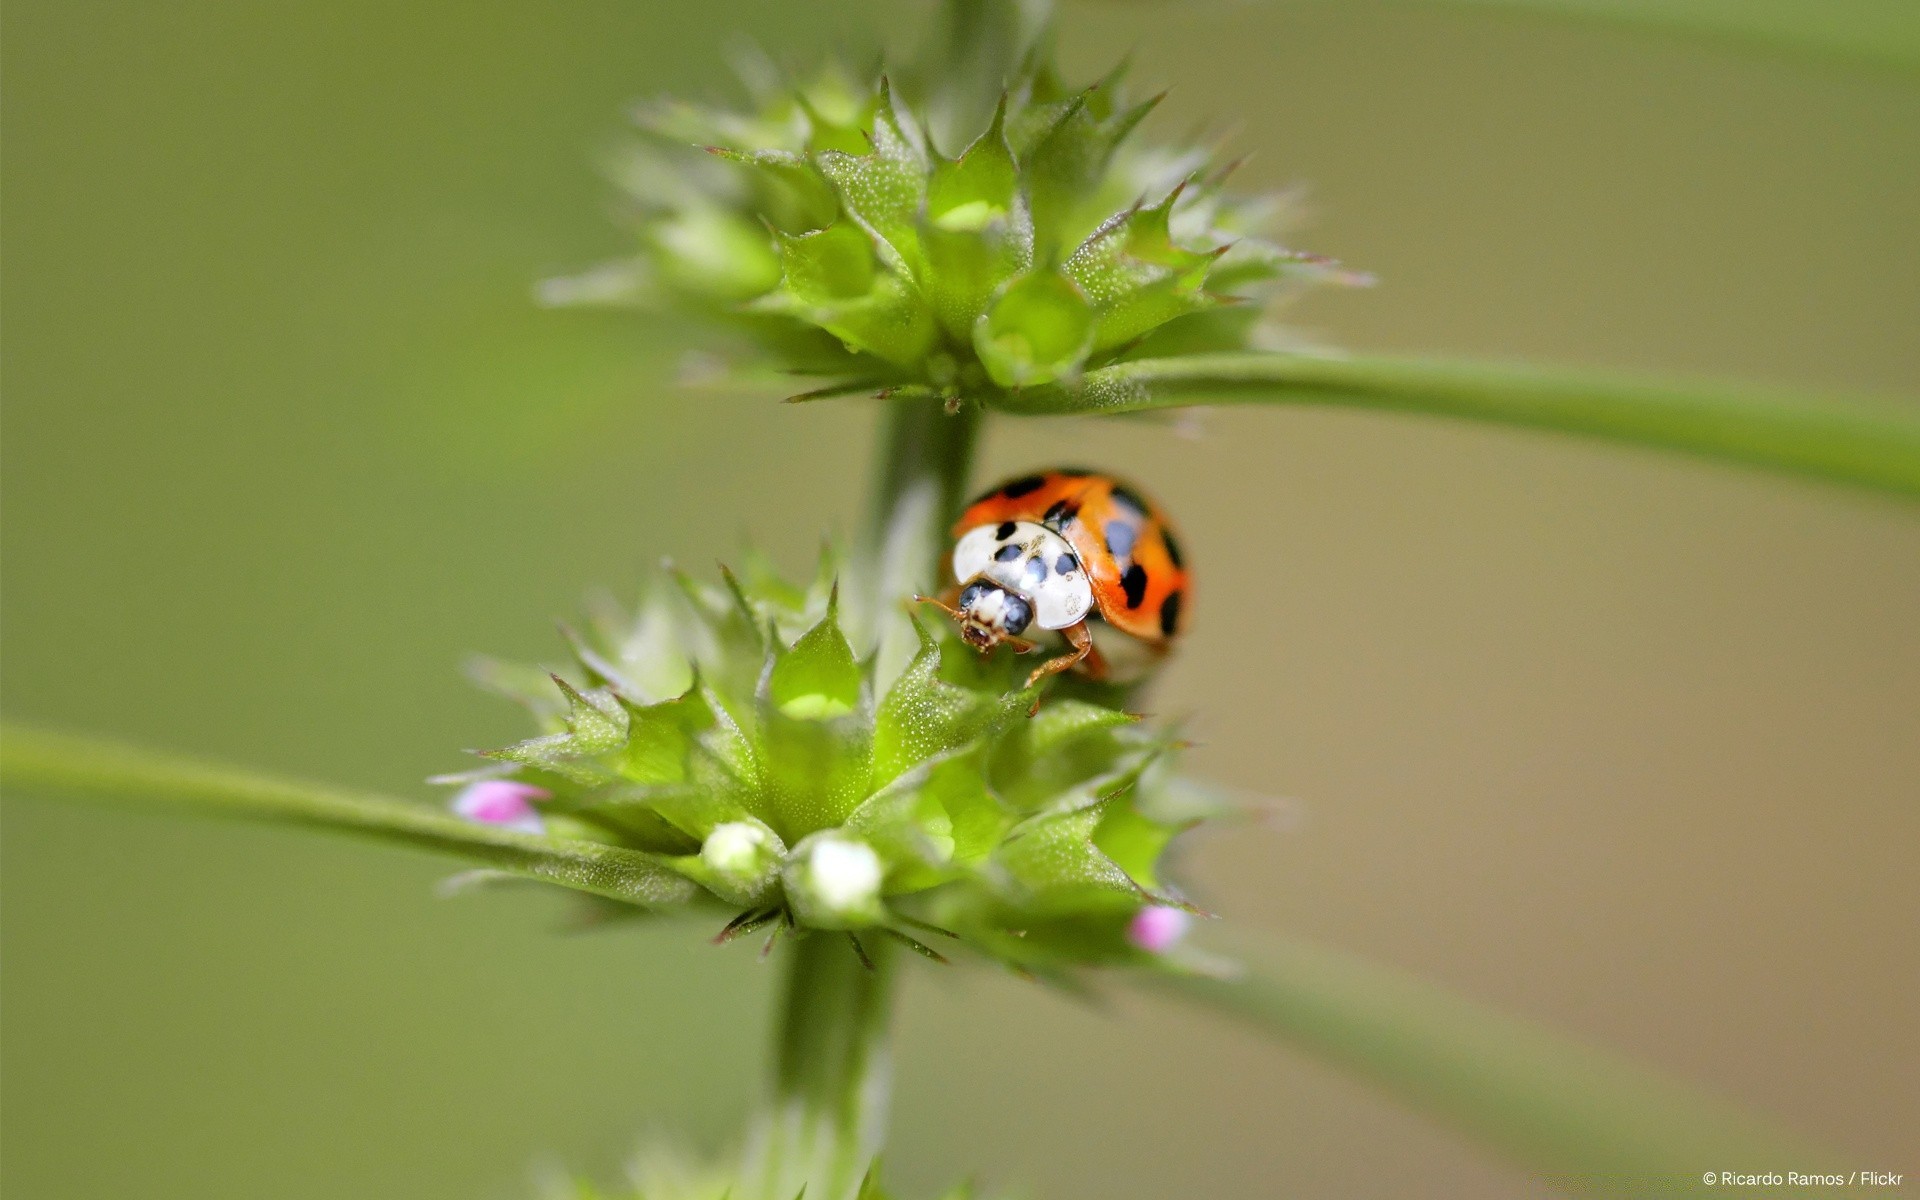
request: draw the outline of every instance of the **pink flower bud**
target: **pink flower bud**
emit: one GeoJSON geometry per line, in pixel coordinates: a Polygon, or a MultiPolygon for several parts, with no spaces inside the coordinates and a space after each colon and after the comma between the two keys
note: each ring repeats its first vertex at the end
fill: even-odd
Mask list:
{"type": "Polygon", "coordinates": [[[483,780],[469,785],[455,796],[451,805],[454,812],[467,820],[533,834],[544,833],[544,823],[530,802],[550,799],[550,793],[544,789],[508,780],[483,780]]]}
{"type": "Polygon", "coordinates": [[[1191,923],[1191,916],[1181,909],[1159,905],[1152,905],[1142,909],[1134,915],[1127,928],[1127,939],[1137,948],[1155,954],[1164,953],[1176,946],[1185,935],[1191,923]]]}

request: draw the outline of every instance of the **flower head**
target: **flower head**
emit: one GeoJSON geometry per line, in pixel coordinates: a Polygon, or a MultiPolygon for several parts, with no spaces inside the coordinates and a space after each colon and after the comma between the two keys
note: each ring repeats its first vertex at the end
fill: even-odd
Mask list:
{"type": "Polygon", "coordinates": [[[1116,694],[1071,681],[1031,717],[1037,692],[1024,686],[1025,665],[1010,653],[988,659],[922,628],[917,655],[891,679],[881,677],[870,624],[842,616],[831,557],[810,588],[794,588],[760,564],[714,588],[679,573],[634,616],[604,610],[572,643],[573,663],[554,674],[490,663],[477,669],[483,683],[523,701],[544,729],[533,738],[484,754],[512,773],[469,785],[456,802],[475,819],[525,819],[538,797],[553,835],[592,838],[642,852],[697,886],[697,899],[732,913],[728,936],[767,926],[895,937],[931,954],[962,947],[1036,972],[1138,955],[1129,932],[1141,911],[1173,912],[1187,903],[1162,871],[1161,856],[1174,837],[1218,806],[1172,772],[1177,740],[1115,707],[1116,694]]]}
{"type": "Polygon", "coordinates": [[[577,278],[551,281],[545,293],[553,301],[641,300],[726,325],[769,366],[822,380],[815,396],[863,391],[995,404],[1026,388],[1075,385],[1087,370],[1131,359],[1242,349],[1278,338],[1265,321],[1267,302],[1307,284],[1359,280],[1327,259],[1286,249],[1270,237],[1286,208],[1276,197],[1238,195],[1204,145],[1145,143],[1137,132],[1162,97],[1129,97],[1122,69],[1084,86],[1069,86],[1056,74],[1042,36],[1011,30],[1001,41],[1021,51],[1001,61],[966,56],[961,70],[916,68],[863,80],[835,67],[789,82],[770,68],[753,71],[756,105],[737,111],[661,101],[636,114],[645,136],[615,174],[629,198],[638,253],[577,278]]]}

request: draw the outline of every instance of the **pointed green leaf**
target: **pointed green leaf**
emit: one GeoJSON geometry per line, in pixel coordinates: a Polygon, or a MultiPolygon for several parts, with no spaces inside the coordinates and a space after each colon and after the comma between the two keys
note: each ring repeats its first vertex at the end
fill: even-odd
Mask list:
{"type": "Polygon", "coordinates": [[[791,844],[812,831],[840,824],[871,789],[870,732],[865,720],[855,714],[832,719],[790,717],[776,707],[763,711],[759,732],[761,751],[761,791],[759,808],[765,818],[791,844]]]}
{"type": "Polygon", "coordinates": [[[624,779],[643,786],[680,784],[688,780],[688,757],[695,738],[714,724],[712,713],[698,694],[690,692],[680,697],[653,705],[629,709],[628,737],[616,761],[616,769],[624,779]]]}
{"type": "Polygon", "coordinates": [[[681,696],[693,685],[692,663],[681,647],[681,633],[671,598],[656,588],[641,605],[636,618],[623,611],[608,595],[589,598],[592,636],[612,671],[621,679],[620,692],[631,700],[643,704],[681,696]]]}
{"type": "Polygon", "coordinates": [[[851,224],[842,222],[799,235],[776,234],[783,274],[782,285],[789,294],[809,307],[822,307],[868,296],[873,290],[881,268],[868,235],[851,224]]]}

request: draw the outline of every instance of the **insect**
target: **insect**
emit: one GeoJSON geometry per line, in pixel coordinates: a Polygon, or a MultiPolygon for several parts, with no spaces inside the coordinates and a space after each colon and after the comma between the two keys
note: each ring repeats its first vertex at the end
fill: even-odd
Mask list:
{"type": "Polygon", "coordinates": [[[974,500],[955,525],[952,568],[956,586],[941,600],[917,598],[942,608],[959,623],[962,639],[985,654],[1004,641],[1024,654],[1040,648],[1022,635],[1030,628],[1060,632],[1068,648],[1030,673],[1028,687],[1046,676],[1076,667],[1094,680],[1133,677],[1164,655],[1185,625],[1190,584],[1178,541],[1165,514],[1136,489],[1106,474],[1060,467],[1008,481],[974,500]]]}

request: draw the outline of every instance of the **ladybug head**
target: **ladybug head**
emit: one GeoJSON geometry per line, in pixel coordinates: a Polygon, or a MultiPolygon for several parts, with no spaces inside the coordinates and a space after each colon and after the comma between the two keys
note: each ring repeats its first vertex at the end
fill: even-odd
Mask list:
{"type": "Polygon", "coordinates": [[[1024,597],[991,582],[977,581],[966,586],[960,594],[955,614],[959,620],[961,636],[967,643],[984,652],[1004,640],[1018,637],[1029,625],[1033,616],[1032,604],[1024,597]]]}

